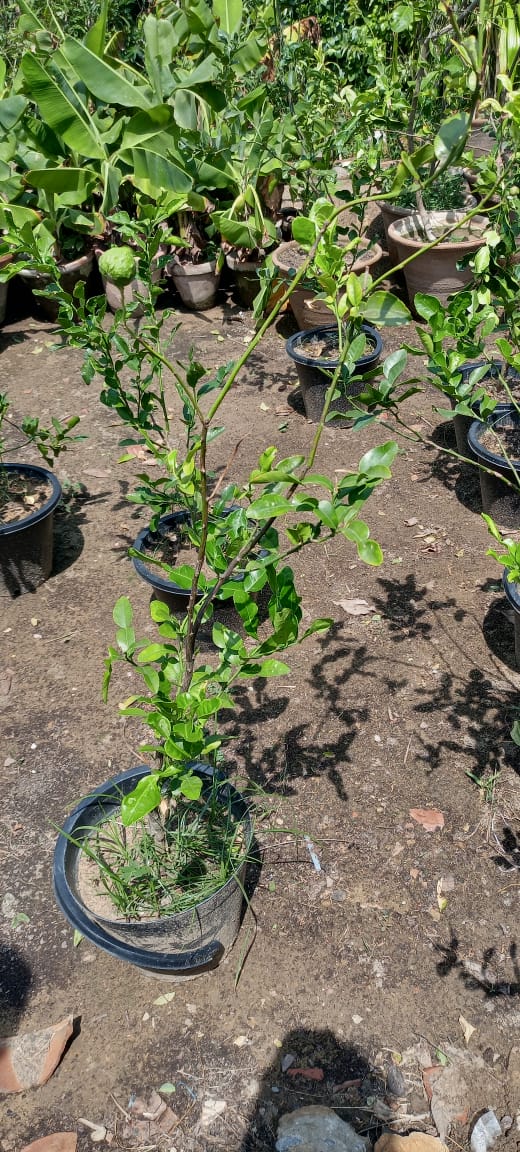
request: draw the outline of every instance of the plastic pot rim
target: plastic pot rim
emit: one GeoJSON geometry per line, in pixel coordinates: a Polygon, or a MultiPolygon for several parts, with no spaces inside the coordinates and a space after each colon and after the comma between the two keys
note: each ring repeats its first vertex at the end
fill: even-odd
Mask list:
{"type": "MultiPolygon", "coordinates": [[[[474,420],[468,430],[468,443],[475,453],[479,457],[489,464],[507,471],[512,471],[511,466],[505,457],[493,452],[481,444],[481,436],[487,428],[500,424],[516,412],[512,405],[504,406],[497,419],[488,421],[474,420]]],[[[512,463],[517,471],[520,470],[520,460],[512,460],[512,463]]],[[[516,423],[520,430],[520,415],[516,421],[509,420],[509,426],[516,423]]]]}
{"type": "MultiPolygon", "coordinates": [[[[337,333],[337,325],[327,325],[301,331],[294,334],[286,340],[286,352],[295,363],[307,366],[313,365],[333,371],[339,366],[339,359],[327,359],[307,356],[299,350],[299,345],[317,338],[324,333],[337,333]]],[[[374,346],[371,352],[367,353],[356,361],[356,370],[361,371],[375,363],[382,353],[383,345],[382,338],[375,328],[367,324],[362,324],[362,330],[372,341],[374,346]]]]}
{"type": "Polygon", "coordinates": [[[51,488],[51,493],[48,499],[40,508],[16,521],[0,526],[0,538],[14,534],[32,527],[48,517],[57,505],[62,495],[61,484],[53,472],[40,466],[13,462],[0,464],[0,474],[2,469],[39,479],[49,484],[51,488]]]}
{"type": "Polygon", "coordinates": [[[520,614],[520,584],[513,582],[508,579],[508,569],[504,568],[502,576],[502,584],[504,592],[511,606],[516,612],[520,614]]]}

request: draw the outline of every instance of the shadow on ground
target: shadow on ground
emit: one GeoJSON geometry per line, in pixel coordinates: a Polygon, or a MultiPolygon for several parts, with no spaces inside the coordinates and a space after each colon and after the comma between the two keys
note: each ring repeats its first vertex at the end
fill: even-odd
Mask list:
{"type": "Polygon", "coordinates": [[[377,1129],[377,1123],[362,1106],[362,1095],[377,1093],[382,1086],[357,1048],[343,1042],[328,1029],[319,1030],[296,1028],[284,1036],[276,1058],[264,1073],[259,1090],[239,1152],[272,1152],[275,1145],[279,1117],[285,1113],[310,1105],[322,1105],[333,1108],[341,1118],[348,1121],[357,1131],[374,1139],[377,1129]],[[296,1073],[296,1069],[317,1070],[322,1079],[306,1078],[296,1073]],[[352,1081],[354,1085],[342,1092],[332,1090],[352,1081]],[[290,1067],[281,1072],[290,1057],[290,1067]]]}
{"type": "Polygon", "coordinates": [[[272,700],[265,680],[255,681],[251,691],[244,689],[237,699],[239,709],[238,728],[242,735],[234,747],[241,758],[248,776],[255,784],[270,791],[290,795],[295,794],[294,781],[306,776],[321,776],[327,778],[335,788],[339,799],[345,803],[348,799],[343,780],[345,768],[351,761],[351,748],[358,734],[358,728],[369,721],[370,711],[359,686],[360,680],[372,678],[372,664],[377,665],[377,657],[353,637],[346,635],[342,624],[334,623],[328,632],[315,637],[318,653],[308,676],[309,690],[301,710],[305,719],[288,728],[281,737],[266,745],[262,737],[262,729],[267,722],[280,718],[292,702],[290,695],[283,693],[272,700]],[[326,721],[328,726],[332,714],[340,734],[333,740],[322,731],[326,721]],[[357,684],[355,696],[349,699],[348,684],[355,677],[357,684]],[[321,718],[314,721],[306,718],[314,715],[321,718]]]}
{"type": "Polygon", "coordinates": [[[32,983],[31,969],[16,948],[6,943],[0,943],[0,1038],[15,1035],[18,1029],[18,1023],[23,1013],[32,983]]]}

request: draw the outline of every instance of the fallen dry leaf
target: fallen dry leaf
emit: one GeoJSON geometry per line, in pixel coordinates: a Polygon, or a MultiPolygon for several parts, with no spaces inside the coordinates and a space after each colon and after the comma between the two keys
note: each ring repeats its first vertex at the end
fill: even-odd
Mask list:
{"type": "Polygon", "coordinates": [[[23,1147],[20,1152],[75,1152],[77,1144],[77,1137],[76,1133],[70,1132],[61,1132],[52,1134],[38,1139],[23,1147]]]}
{"type": "Polygon", "coordinates": [[[324,1079],[324,1071],[320,1068],[296,1068],[292,1067],[287,1070],[287,1075],[292,1077],[296,1076],[300,1076],[306,1080],[321,1081],[324,1079]]]}
{"type": "Polygon", "coordinates": [[[444,827],[444,814],[438,810],[434,809],[415,808],[409,810],[409,815],[415,822],[420,824],[426,831],[431,832],[444,827]]]}
{"type": "Polygon", "coordinates": [[[23,1091],[28,1088],[40,1086],[46,1083],[53,1073],[60,1061],[67,1043],[73,1033],[73,1016],[69,1015],[57,1024],[48,1028],[8,1038],[0,1042],[0,1092],[9,1093],[23,1091]]]}
{"type": "Polygon", "coordinates": [[[368,604],[366,600],[358,598],[337,601],[333,601],[334,605],[342,607],[348,614],[355,616],[360,616],[375,612],[375,607],[368,604]]]}
{"type": "Polygon", "coordinates": [[[475,1031],[475,1027],[468,1022],[463,1015],[459,1015],[459,1022],[462,1028],[464,1037],[465,1044],[468,1045],[472,1035],[475,1031]]]}

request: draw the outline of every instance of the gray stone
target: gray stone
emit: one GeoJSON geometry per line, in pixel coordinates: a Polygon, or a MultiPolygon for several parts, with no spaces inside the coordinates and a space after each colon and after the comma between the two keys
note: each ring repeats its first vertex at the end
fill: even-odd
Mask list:
{"type": "Polygon", "coordinates": [[[344,1122],[332,1109],[321,1106],[308,1106],[283,1115],[279,1122],[276,1146],[277,1152],[318,1152],[366,1152],[367,1144],[348,1123],[344,1122]]]}

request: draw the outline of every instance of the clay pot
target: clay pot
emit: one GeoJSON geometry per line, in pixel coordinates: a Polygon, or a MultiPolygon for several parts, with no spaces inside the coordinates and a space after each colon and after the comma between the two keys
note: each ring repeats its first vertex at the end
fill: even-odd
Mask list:
{"type": "MultiPolygon", "coordinates": [[[[425,252],[421,252],[427,242],[423,239],[420,217],[414,213],[390,224],[389,236],[396,246],[399,262],[413,255],[414,259],[403,268],[409,299],[412,306],[416,293],[427,293],[439,299],[443,306],[447,304],[449,296],[459,291],[472,280],[473,274],[470,267],[459,269],[457,265],[465,255],[476,253],[483,244],[483,234],[489,225],[488,217],[477,215],[462,226],[460,238],[455,234],[425,252]]],[[[428,219],[434,231],[439,235],[465,217],[465,211],[429,212],[428,219]]]]}

